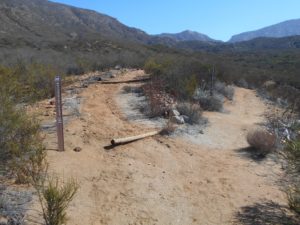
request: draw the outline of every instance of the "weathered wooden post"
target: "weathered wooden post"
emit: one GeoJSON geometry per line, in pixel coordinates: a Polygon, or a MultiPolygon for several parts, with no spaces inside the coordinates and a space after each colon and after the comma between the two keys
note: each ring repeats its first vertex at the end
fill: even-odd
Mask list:
{"type": "Polygon", "coordinates": [[[60,76],[56,76],[55,79],[55,94],[56,112],[56,125],[57,129],[58,145],[58,150],[60,151],[64,151],[64,141],[63,122],[62,105],[61,86],[61,78],[60,76]]]}

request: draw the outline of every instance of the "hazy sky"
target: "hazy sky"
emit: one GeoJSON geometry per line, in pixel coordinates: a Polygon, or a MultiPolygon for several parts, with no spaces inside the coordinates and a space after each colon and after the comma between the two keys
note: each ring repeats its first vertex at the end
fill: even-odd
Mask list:
{"type": "Polygon", "coordinates": [[[111,0],[53,0],[53,1],[90,9],[106,14],[118,19],[121,22],[128,26],[139,28],[150,34],[156,34],[164,32],[175,33],[180,32],[187,29],[206,34],[215,39],[227,41],[232,35],[247,31],[253,30],[287,20],[300,18],[300,0],[204,0],[111,0]]]}

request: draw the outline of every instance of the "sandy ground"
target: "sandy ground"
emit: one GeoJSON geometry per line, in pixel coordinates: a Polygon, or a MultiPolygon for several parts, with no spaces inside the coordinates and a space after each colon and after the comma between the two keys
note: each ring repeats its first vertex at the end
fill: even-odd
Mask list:
{"type": "MultiPolygon", "coordinates": [[[[277,206],[285,208],[286,204],[285,194],[280,190],[277,182],[281,174],[280,166],[271,159],[259,162],[252,159],[240,149],[246,147],[245,134],[248,129],[263,120],[263,114],[266,107],[253,91],[237,87],[234,101],[226,103],[225,107],[228,113],[204,113],[210,122],[208,127],[204,130],[204,134],[173,137],[153,137],[111,149],[106,149],[113,137],[129,136],[153,130],[152,126],[130,121],[120,108],[118,104],[123,84],[102,84],[98,83],[91,85],[78,94],[81,100],[80,116],[73,116],[65,126],[65,152],[48,151],[51,172],[55,173],[64,178],[73,177],[79,181],[80,188],[68,211],[69,220],[67,224],[74,225],[175,225],[252,224],[243,222],[243,208],[271,202],[277,206]],[[77,153],[72,150],[76,147],[81,147],[82,151],[77,153]]],[[[48,132],[45,141],[49,149],[56,148],[55,133],[48,132]]],[[[115,79],[125,80],[143,75],[143,71],[132,71],[115,79]]],[[[45,117],[48,121],[55,118],[50,116],[45,117]]]]}

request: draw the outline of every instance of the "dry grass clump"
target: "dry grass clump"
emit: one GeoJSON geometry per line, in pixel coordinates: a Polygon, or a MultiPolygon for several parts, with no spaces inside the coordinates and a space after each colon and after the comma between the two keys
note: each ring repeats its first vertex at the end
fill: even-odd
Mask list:
{"type": "Polygon", "coordinates": [[[276,136],[266,130],[259,128],[258,129],[254,129],[248,132],[247,136],[247,140],[248,144],[256,150],[258,154],[262,156],[266,156],[268,154],[273,150],[274,150],[276,143],[276,136]]]}

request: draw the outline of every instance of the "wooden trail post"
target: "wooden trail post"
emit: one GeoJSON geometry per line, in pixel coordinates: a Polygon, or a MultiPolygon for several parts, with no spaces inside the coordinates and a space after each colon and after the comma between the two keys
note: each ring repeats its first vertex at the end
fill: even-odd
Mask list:
{"type": "Polygon", "coordinates": [[[58,150],[60,151],[64,151],[64,141],[63,122],[62,105],[61,86],[61,78],[60,76],[56,76],[55,79],[55,95],[56,113],[56,124],[57,130],[58,146],[58,150]]]}

